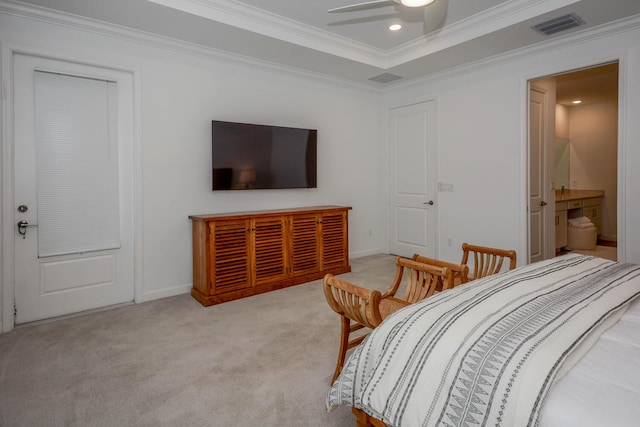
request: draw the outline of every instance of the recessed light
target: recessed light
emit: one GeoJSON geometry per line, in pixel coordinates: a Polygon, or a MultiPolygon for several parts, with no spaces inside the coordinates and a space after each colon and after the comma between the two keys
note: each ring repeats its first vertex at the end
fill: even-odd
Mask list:
{"type": "Polygon", "coordinates": [[[389,26],[389,30],[393,31],[397,31],[401,29],[402,27],[402,25],[398,24],[393,24],[389,26]]]}
{"type": "Polygon", "coordinates": [[[582,100],[578,99],[575,100],[571,102],[574,104],[581,104],[582,102],[582,100]]]}
{"type": "Polygon", "coordinates": [[[401,2],[404,6],[411,7],[422,7],[434,2],[436,0],[401,0],[401,2]]]}

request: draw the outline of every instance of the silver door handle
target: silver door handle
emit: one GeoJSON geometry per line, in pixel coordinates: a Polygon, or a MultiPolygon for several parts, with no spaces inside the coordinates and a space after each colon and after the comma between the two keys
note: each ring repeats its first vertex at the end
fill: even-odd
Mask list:
{"type": "Polygon", "coordinates": [[[431,200],[427,202],[423,202],[423,204],[428,205],[434,205],[434,201],[432,200],[431,200]]]}
{"type": "Polygon", "coordinates": [[[18,231],[18,233],[23,236],[24,239],[26,235],[26,233],[27,227],[31,226],[32,227],[37,226],[37,224],[29,224],[27,220],[22,220],[17,223],[18,231]]]}

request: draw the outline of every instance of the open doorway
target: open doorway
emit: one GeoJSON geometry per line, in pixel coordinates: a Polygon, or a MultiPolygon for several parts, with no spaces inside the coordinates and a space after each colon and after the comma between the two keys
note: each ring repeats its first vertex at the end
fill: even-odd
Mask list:
{"type": "MultiPolygon", "coordinates": [[[[618,152],[618,63],[614,62],[537,79],[530,81],[530,97],[534,96],[534,88],[541,88],[549,94],[547,108],[549,113],[538,119],[550,128],[545,137],[539,137],[540,147],[537,153],[529,152],[530,203],[542,204],[535,218],[531,213],[536,209],[530,208],[529,232],[530,236],[529,246],[531,261],[550,258],[558,254],[574,251],[616,260],[618,228],[617,220],[618,152]],[[539,175],[538,186],[548,191],[538,191],[530,177],[539,175]],[[531,197],[537,191],[540,195],[540,202],[531,197]]],[[[532,107],[530,113],[530,141],[537,134],[531,130],[536,119],[532,107]]]]}

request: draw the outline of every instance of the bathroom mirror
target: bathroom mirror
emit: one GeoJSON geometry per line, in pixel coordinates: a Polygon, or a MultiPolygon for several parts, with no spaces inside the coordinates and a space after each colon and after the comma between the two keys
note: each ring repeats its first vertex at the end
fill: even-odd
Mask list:
{"type": "Polygon", "coordinates": [[[570,153],[570,141],[567,139],[561,139],[557,138],[555,146],[555,176],[554,180],[556,189],[560,189],[564,186],[565,189],[569,189],[569,175],[570,153]]]}

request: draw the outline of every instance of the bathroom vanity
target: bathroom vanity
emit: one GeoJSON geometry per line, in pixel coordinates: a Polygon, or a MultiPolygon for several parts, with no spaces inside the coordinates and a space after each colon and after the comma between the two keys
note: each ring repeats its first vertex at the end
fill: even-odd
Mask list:
{"type": "Polygon", "coordinates": [[[572,218],[576,218],[584,216],[589,218],[593,222],[597,229],[598,235],[602,233],[602,200],[604,196],[604,191],[600,190],[556,190],[555,195],[555,200],[556,250],[557,250],[567,245],[568,225],[568,220],[572,218]]]}

